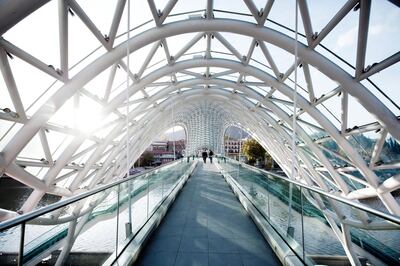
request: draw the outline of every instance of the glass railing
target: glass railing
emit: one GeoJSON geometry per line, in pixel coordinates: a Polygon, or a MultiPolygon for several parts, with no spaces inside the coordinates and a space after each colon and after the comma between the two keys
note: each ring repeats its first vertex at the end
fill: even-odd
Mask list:
{"type": "Polygon", "coordinates": [[[220,160],[220,168],[234,179],[243,193],[286,243],[290,248],[304,263],[309,265],[320,264],[329,264],[334,261],[346,261],[347,257],[344,247],[353,252],[360,254],[374,265],[400,265],[400,217],[383,213],[368,206],[333,195],[314,187],[310,187],[305,184],[290,180],[286,177],[252,167],[233,160],[220,160]],[[343,234],[348,234],[349,243],[344,243],[343,234]]]}
{"type": "Polygon", "coordinates": [[[132,176],[79,195],[66,199],[0,224],[0,265],[14,265],[29,264],[34,265],[44,261],[50,264],[61,263],[71,265],[86,265],[85,261],[98,265],[116,259],[130,242],[140,231],[162,203],[180,182],[182,177],[188,175],[197,161],[180,160],[143,173],[132,176]]]}

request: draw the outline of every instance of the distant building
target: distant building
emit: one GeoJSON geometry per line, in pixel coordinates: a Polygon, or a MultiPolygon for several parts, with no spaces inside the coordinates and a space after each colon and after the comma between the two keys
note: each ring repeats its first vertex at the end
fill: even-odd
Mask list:
{"type": "Polygon", "coordinates": [[[238,160],[240,152],[246,139],[239,140],[233,139],[227,139],[224,144],[225,154],[227,156],[234,159],[238,160]]]}
{"type": "Polygon", "coordinates": [[[186,141],[185,139],[181,139],[181,140],[172,141],[168,141],[167,150],[173,152],[175,147],[176,158],[180,158],[183,157],[184,152],[186,147],[186,141]]]}
{"type": "Polygon", "coordinates": [[[168,149],[168,141],[156,141],[154,142],[149,146],[147,150],[152,151],[167,151],[168,149]]]}
{"type": "Polygon", "coordinates": [[[173,152],[167,151],[156,150],[154,151],[153,149],[154,163],[155,165],[159,165],[164,164],[170,162],[174,160],[174,156],[173,152]]]}
{"type": "Polygon", "coordinates": [[[174,143],[175,145],[175,159],[178,159],[182,157],[186,146],[186,142],[185,138],[180,140],[172,141],[156,141],[151,144],[146,150],[152,153],[154,158],[154,162],[152,162],[156,165],[159,165],[170,162],[174,160],[174,143]]]}

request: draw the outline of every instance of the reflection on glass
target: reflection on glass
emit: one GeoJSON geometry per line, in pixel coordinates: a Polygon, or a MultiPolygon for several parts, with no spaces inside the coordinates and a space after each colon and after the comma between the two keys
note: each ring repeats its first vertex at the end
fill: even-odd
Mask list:
{"type": "Polygon", "coordinates": [[[400,261],[400,226],[385,220],[377,216],[360,210],[354,207],[342,203],[338,203],[339,207],[344,210],[344,215],[346,216],[346,220],[350,221],[355,220],[356,217],[364,217],[371,228],[380,229],[378,230],[368,230],[359,224],[350,225],[350,230],[351,240],[353,243],[374,256],[379,260],[389,265],[399,265],[400,261]]]}
{"type": "Polygon", "coordinates": [[[329,264],[331,259],[348,263],[348,257],[339,238],[342,238],[343,223],[349,228],[352,243],[355,248],[375,257],[375,261],[370,261],[376,264],[386,263],[390,265],[398,265],[400,261],[400,226],[392,223],[362,210],[339,201],[309,190],[293,185],[292,199],[289,195],[289,182],[276,176],[245,165],[240,165],[235,161],[229,160],[225,163],[219,164],[238,184],[252,203],[298,256],[307,264],[329,264]],[[331,214],[327,216],[320,210],[322,209],[331,214]],[[292,208],[288,208],[290,200],[292,208]],[[289,212],[291,217],[288,225],[289,212]],[[341,215],[334,215],[336,213],[341,215]]]}
{"type": "MultiPolygon", "coordinates": [[[[304,237],[304,251],[308,262],[319,261],[322,257],[327,256],[334,256],[338,258],[346,255],[340,242],[332,230],[328,222],[321,211],[312,204],[305,198],[303,206],[303,210],[304,216],[303,215],[304,237]]],[[[329,201],[322,199],[325,205],[325,206],[329,206],[329,201]]],[[[314,194],[315,198],[319,195],[314,194]]],[[[308,196],[312,196],[309,193],[308,196]]]]}
{"type": "Polygon", "coordinates": [[[18,265],[19,248],[21,233],[21,226],[19,225],[6,230],[0,232],[0,265],[18,265]]]}

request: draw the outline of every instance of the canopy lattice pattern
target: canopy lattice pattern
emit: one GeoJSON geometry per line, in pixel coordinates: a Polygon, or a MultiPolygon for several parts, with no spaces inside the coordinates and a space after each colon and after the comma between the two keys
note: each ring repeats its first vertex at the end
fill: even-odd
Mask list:
{"type": "MultiPolygon", "coordinates": [[[[213,138],[232,124],[240,125],[261,143],[287,174],[291,177],[293,116],[296,116],[296,179],[355,201],[359,201],[400,216],[398,193],[400,187],[399,170],[400,148],[399,95],[394,89],[400,68],[398,43],[399,29],[399,8],[389,1],[350,0],[328,2],[299,0],[298,42],[295,46],[295,4],[282,1],[237,1],[225,7],[226,1],[134,1],[130,7],[131,18],[129,35],[127,32],[127,0],[97,2],[69,0],[51,1],[15,1],[3,1],[0,10],[0,63],[2,77],[0,81],[0,171],[34,189],[21,208],[19,214],[34,209],[46,193],[67,197],[122,177],[126,174],[126,161],[132,164],[157,135],[173,125],[184,125],[192,150],[208,145],[219,151],[222,140],[213,138]],[[201,138],[198,129],[204,127],[198,114],[210,116],[215,132],[201,138]],[[296,109],[294,105],[294,80],[297,80],[296,109]],[[296,52],[299,60],[294,64],[296,52]]],[[[314,202],[324,213],[351,258],[355,253],[346,240],[345,225],[373,228],[383,228],[390,225],[372,223],[365,215],[342,216],[339,208],[329,212],[322,202],[314,202]]],[[[1,209],[0,218],[5,219],[18,215],[16,210],[1,209]]]]}
{"type": "MultiPolygon", "coordinates": [[[[200,103],[191,110],[187,110],[185,113],[185,120],[182,121],[186,128],[188,141],[186,151],[186,155],[189,156],[198,154],[199,150],[205,149],[209,149],[218,154],[224,154],[224,134],[228,124],[228,122],[232,121],[228,113],[228,110],[221,109],[220,104],[223,104],[223,100],[219,101],[222,103],[215,102],[215,103],[205,100],[204,102],[200,103]]],[[[203,98],[207,98],[207,96],[200,96],[203,98]]],[[[202,87],[201,90],[205,90],[202,87]]]]}

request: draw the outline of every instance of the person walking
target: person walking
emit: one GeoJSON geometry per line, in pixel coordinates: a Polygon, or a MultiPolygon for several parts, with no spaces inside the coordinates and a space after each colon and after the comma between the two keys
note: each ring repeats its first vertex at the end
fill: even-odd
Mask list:
{"type": "Polygon", "coordinates": [[[207,155],[207,154],[206,150],[203,150],[202,154],[203,162],[206,163],[207,155]]]}
{"type": "Polygon", "coordinates": [[[212,163],[212,159],[214,154],[212,150],[209,150],[209,154],[208,154],[210,161],[210,163],[212,163]]]}

